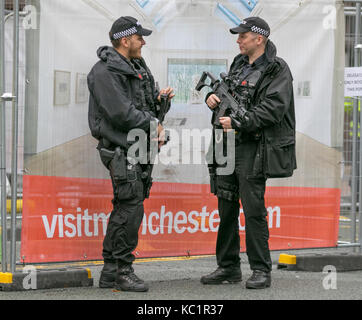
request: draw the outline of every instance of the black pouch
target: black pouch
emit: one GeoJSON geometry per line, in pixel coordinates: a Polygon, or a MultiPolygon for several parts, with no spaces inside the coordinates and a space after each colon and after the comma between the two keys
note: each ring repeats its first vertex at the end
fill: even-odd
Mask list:
{"type": "Polygon", "coordinates": [[[280,178],[293,176],[292,175],[295,168],[295,142],[293,138],[289,138],[282,139],[276,144],[269,143],[268,139],[266,139],[264,161],[265,176],[269,178],[280,178]]]}
{"type": "Polygon", "coordinates": [[[114,154],[113,158],[110,162],[109,167],[110,172],[113,182],[117,185],[123,184],[123,183],[127,182],[127,167],[125,154],[123,150],[119,147],[117,147],[114,152],[114,154]]]}
{"type": "Polygon", "coordinates": [[[138,193],[137,191],[137,187],[141,187],[136,182],[136,181],[133,182],[127,182],[116,186],[116,192],[118,201],[119,200],[131,200],[136,198],[138,193]]]}
{"type": "Polygon", "coordinates": [[[118,200],[131,200],[136,198],[141,199],[143,195],[143,185],[141,181],[137,177],[140,173],[141,172],[137,172],[137,165],[128,163],[127,164],[125,159],[126,167],[125,166],[126,175],[126,180],[121,182],[116,185],[116,189],[117,195],[118,200]]]}

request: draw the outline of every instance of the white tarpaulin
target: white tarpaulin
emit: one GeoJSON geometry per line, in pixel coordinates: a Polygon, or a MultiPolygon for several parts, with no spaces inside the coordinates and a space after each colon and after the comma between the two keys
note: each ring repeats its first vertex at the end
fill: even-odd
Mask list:
{"type": "MultiPolygon", "coordinates": [[[[227,30],[245,16],[256,14],[268,21],[271,27],[271,39],[277,46],[279,55],[287,61],[293,74],[296,108],[298,163],[297,177],[304,180],[301,185],[337,185],[339,154],[330,147],[339,147],[342,141],[344,41],[343,8],[338,1],[330,0],[299,1],[293,0],[269,1],[264,0],[250,2],[248,8],[242,0],[213,1],[118,1],[83,0],[45,1],[38,0],[38,27],[27,32],[31,41],[27,41],[28,61],[34,61],[28,69],[29,77],[34,79],[28,86],[29,97],[27,115],[31,124],[27,126],[25,149],[27,154],[35,156],[28,159],[28,165],[34,174],[104,177],[104,173],[90,168],[84,170],[85,162],[98,167],[96,154],[90,154],[84,142],[90,140],[87,119],[87,97],[85,77],[97,59],[96,50],[100,45],[109,45],[108,32],[114,19],[122,15],[132,15],[139,19],[142,24],[155,32],[146,40],[143,54],[160,86],[173,85],[176,92],[175,102],[168,116],[169,125],[176,130],[182,128],[209,128],[210,113],[193,89],[203,68],[208,67],[216,73],[227,70],[238,51],[236,37],[227,30]],[[318,164],[320,159],[308,159],[307,154],[314,154],[314,150],[323,150],[323,165],[318,164]],[[46,162],[46,153],[51,154],[52,165],[40,163],[39,158],[46,162]],[[317,181],[320,175],[327,176],[328,182],[317,181]],[[72,157],[80,158],[75,166],[72,157]],[[83,150],[79,156],[73,149],[83,150]],[[61,150],[61,160],[55,150],[61,150]],[[172,11],[172,19],[168,18],[172,11]]],[[[186,181],[207,183],[205,171],[188,167],[187,173],[182,173],[171,163],[167,167],[173,181],[186,181]]],[[[166,149],[180,148],[182,142],[174,139],[166,149]]],[[[300,185],[292,179],[288,183],[300,185]]],[[[160,180],[171,178],[160,175],[160,180]]]]}

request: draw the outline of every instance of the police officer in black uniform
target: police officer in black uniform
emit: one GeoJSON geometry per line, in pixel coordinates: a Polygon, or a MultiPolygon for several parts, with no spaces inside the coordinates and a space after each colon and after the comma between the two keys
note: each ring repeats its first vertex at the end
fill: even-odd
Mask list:
{"type": "MultiPolygon", "coordinates": [[[[232,282],[240,282],[242,278],[239,255],[240,247],[239,227],[238,220],[240,208],[239,199],[241,200],[245,217],[246,251],[253,274],[246,282],[246,288],[265,288],[271,286],[271,276],[272,264],[268,244],[269,234],[267,220],[267,213],[264,202],[264,196],[267,178],[291,176],[296,167],[295,148],[295,119],[292,76],[288,66],[284,60],[276,56],[276,47],[269,38],[270,28],[264,20],[258,17],[250,17],[243,20],[239,26],[229,30],[234,34],[238,34],[238,43],[240,50],[240,55],[236,56],[231,66],[228,76],[233,82],[240,84],[236,88],[241,95],[248,91],[248,97],[244,100],[248,101],[247,111],[242,119],[235,119],[232,115],[219,118],[220,123],[225,131],[235,129],[236,134],[235,153],[235,169],[232,175],[218,175],[216,179],[218,203],[220,222],[216,244],[217,270],[201,278],[202,284],[218,284],[225,281],[232,282]]],[[[206,96],[206,103],[213,112],[220,102],[220,97],[211,92],[206,96]]]]}
{"type": "Polygon", "coordinates": [[[132,265],[135,258],[132,253],[138,244],[138,232],[144,213],[143,201],[148,196],[152,182],[151,173],[152,164],[138,162],[126,152],[133,143],[127,139],[128,133],[133,129],[142,129],[150,137],[151,123],[154,122],[159,140],[159,148],[163,143],[163,129],[157,118],[157,107],[160,103],[162,94],[168,96],[169,101],[174,96],[172,88],[168,87],[160,91],[156,89],[154,79],[144,60],[141,55],[141,50],[145,43],[143,36],[149,36],[153,31],[143,28],[135,18],[127,16],[118,18],[113,24],[109,34],[112,46],[103,46],[98,49],[97,54],[100,60],[96,63],[88,75],[88,84],[90,95],[88,119],[92,135],[99,140],[98,149],[103,163],[110,171],[113,188],[114,197],[112,201],[113,207],[108,224],[106,235],[103,242],[103,252],[104,264],[98,286],[105,288],[115,287],[119,290],[140,292],[149,290],[147,284],[135,275],[132,265]]]}

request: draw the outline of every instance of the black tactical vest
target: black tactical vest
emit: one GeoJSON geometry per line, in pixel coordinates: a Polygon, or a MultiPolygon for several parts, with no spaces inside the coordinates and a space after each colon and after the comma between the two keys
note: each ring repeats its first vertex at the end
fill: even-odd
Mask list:
{"type": "MultiPolygon", "coordinates": [[[[264,63],[260,63],[257,65],[250,65],[245,63],[245,64],[237,66],[229,71],[229,76],[233,81],[234,83],[238,83],[239,85],[235,87],[235,91],[239,94],[245,93],[247,90],[249,102],[245,109],[249,109],[253,104],[256,92],[257,89],[266,67],[264,63]]],[[[236,144],[238,144],[245,141],[258,140],[261,136],[260,132],[250,133],[246,133],[236,132],[236,144]]]]}
{"type": "Polygon", "coordinates": [[[145,111],[154,111],[155,107],[154,104],[153,89],[154,81],[153,83],[153,78],[149,71],[147,67],[143,65],[142,61],[138,59],[134,59],[133,61],[132,59],[132,64],[136,72],[140,75],[141,82],[140,95],[139,100],[140,98],[140,105],[136,107],[138,108],[145,111]]]}

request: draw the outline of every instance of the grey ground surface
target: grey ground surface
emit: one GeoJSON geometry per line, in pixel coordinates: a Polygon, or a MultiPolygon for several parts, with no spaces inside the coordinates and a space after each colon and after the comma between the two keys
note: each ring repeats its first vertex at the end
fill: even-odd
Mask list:
{"type": "MultiPolygon", "coordinates": [[[[251,274],[245,252],[240,254],[243,280],[240,284],[204,285],[200,284],[200,277],[216,269],[216,261],[215,256],[207,256],[173,259],[144,259],[136,260],[134,267],[136,274],[149,284],[150,290],[145,293],[137,293],[121,292],[114,289],[100,289],[98,285],[100,273],[102,266],[102,262],[93,262],[81,266],[90,269],[94,283],[93,287],[68,288],[62,289],[32,290],[17,292],[0,292],[0,300],[132,300],[139,300],[140,305],[150,300],[172,300],[176,301],[191,300],[219,301],[236,300],[362,300],[362,271],[339,272],[335,274],[335,286],[331,288],[331,282],[326,278],[329,274],[321,272],[311,272],[291,271],[277,268],[280,253],[295,254],[295,255],[312,253],[331,254],[345,252],[352,252],[357,249],[347,248],[333,248],[329,249],[321,249],[278,251],[272,251],[273,268],[272,275],[272,287],[261,290],[251,290],[245,288],[245,282],[251,274]]],[[[77,264],[62,264],[61,267],[68,266],[77,264]]],[[[51,265],[52,269],[58,265],[51,265]]],[[[21,273],[21,266],[17,268],[21,273]]]]}

